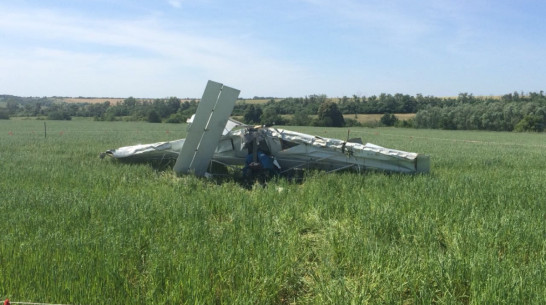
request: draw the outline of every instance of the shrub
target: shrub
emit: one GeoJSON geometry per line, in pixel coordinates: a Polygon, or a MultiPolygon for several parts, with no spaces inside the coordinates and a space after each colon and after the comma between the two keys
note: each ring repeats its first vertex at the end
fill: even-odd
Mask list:
{"type": "Polygon", "coordinates": [[[386,113],[381,117],[380,121],[383,125],[388,126],[394,126],[398,121],[398,119],[394,114],[390,113],[386,113]]]}
{"type": "Polygon", "coordinates": [[[72,119],[70,115],[66,112],[62,111],[54,111],[49,113],[48,112],[47,119],[50,120],[70,120],[72,119]]]}
{"type": "Polygon", "coordinates": [[[7,110],[8,109],[1,108],[0,111],[0,119],[5,120],[9,120],[10,118],[9,114],[7,110]]]}
{"type": "Polygon", "coordinates": [[[168,119],[167,117],[166,123],[184,123],[188,118],[188,117],[179,112],[170,115],[168,119]]]}
{"type": "Polygon", "coordinates": [[[257,124],[261,122],[262,110],[260,107],[255,107],[254,105],[250,105],[246,110],[243,116],[243,122],[249,124],[257,124]]]}
{"type": "Polygon", "coordinates": [[[397,121],[394,126],[396,127],[409,128],[414,128],[414,120],[412,117],[411,119],[405,120],[397,120],[397,121]]]}
{"type": "Polygon", "coordinates": [[[161,123],[161,118],[157,111],[153,110],[149,112],[147,119],[148,122],[153,123],[161,123]]]}
{"type": "Polygon", "coordinates": [[[305,111],[301,110],[297,110],[294,114],[292,118],[289,123],[290,125],[299,126],[306,126],[310,125],[311,121],[311,119],[307,113],[305,111]]]}
{"type": "Polygon", "coordinates": [[[327,101],[322,103],[319,107],[318,112],[318,120],[315,122],[316,126],[337,127],[341,127],[345,126],[345,120],[336,103],[329,101],[327,101]]]}
{"type": "Polygon", "coordinates": [[[514,131],[519,132],[526,132],[531,131],[536,132],[540,132],[544,131],[544,124],[541,117],[536,115],[528,115],[518,122],[514,128],[514,131]]]}
{"type": "Polygon", "coordinates": [[[362,125],[361,123],[354,119],[345,118],[345,126],[348,127],[361,127],[362,125]]]}

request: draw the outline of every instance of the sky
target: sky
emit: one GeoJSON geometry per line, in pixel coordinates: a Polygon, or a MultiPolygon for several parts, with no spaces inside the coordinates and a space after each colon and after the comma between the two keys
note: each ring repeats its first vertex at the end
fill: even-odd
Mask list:
{"type": "Polygon", "coordinates": [[[0,93],[22,96],[117,97],[161,98],[174,96],[200,98],[208,80],[213,80],[241,90],[240,97],[302,97],[313,94],[325,94],[330,97],[378,95],[382,93],[416,95],[455,96],[461,93],[471,93],[477,96],[500,95],[513,92],[538,92],[546,88],[546,1],[540,0],[334,0],[273,0],[251,1],[229,0],[15,0],[0,2],[0,93]]]}

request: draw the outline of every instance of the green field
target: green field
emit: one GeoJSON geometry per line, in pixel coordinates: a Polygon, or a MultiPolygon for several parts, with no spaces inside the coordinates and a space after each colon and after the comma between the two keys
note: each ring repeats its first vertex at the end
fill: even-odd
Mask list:
{"type": "MultiPolygon", "coordinates": [[[[428,175],[406,175],[378,173],[311,173],[301,185],[280,180],[248,190],[233,182],[218,183],[189,176],[177,178],[171,171],[157,171],[147,165],[132,165],[97,158],[100,152],[120,146],[177,139],[185,136],[185,125],[124,122],[0,120],[0,300],[71,304],[456,304],[544,304],[546,297],[546,134],[426,130],[383,128],[350,128],[350,135],[378,145],[431,155],[432,172],[428,175]],[[44,138],[44,121],[48,132],[44,138]]],[[[328,137],[347,138],[347,128],[300,127],[295,129],[328,137]]]]}

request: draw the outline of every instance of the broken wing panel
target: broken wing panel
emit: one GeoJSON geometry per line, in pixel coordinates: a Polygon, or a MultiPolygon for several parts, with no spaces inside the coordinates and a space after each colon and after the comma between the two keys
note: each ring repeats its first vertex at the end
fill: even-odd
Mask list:
{"type": "Polygon", "coordinates": [[[279,138],[285,141],[300,145],[277,152],[276,156],[283,167],[287,165],[294,167],[300,167],[302,163],[306,167],[311,167],[329,170],[337,168],[344,168],[352,164],[366,168],[370,168],[398,172],[410,173],[415,172],[428,172],[430,168],[429,159],[427,156],[421,156],[415,153],[408,152],[386,148],[369,143],[364,145],[359,143],[349,142],[337,139],[325,138],[286,130],[270,128],[267,132],[269,136],[279,138]]]}
{"type": "Polygon", "coordinates": [[[117,159],[128,161],[143,162],[156,160],[175,159],[178,157],[180,150],[184,143],[184,139],[174,141],[153,143],[151,144],[144,144],[122,147],[116,149],[112,149],[105,152],[108,155],[117,159]]]}
{"type": "Polygon", "coordinates": [[[181,150],[174,167],[174,171],[179,174],[182,173],[187,173],[194,158],[197,151],[197,148],[204,132],[210,116],[218,99],[222,86],[222,84],[215,82],[209,80],[198,106],[195,116],[191,125],[189,126],[186,140],[181,150]]]}
{"type": "Polygon", "coordinates": [[[204,175],[216,147],[228,120],[240,91],[209,80],[193,121],[188,130],[188,135],[173,170],[178,174],[187,173],[192,170],[198,177],[204,175]]]}
{"type": "Polygon", "coordinates": [[[204,175],[221,137],[229,117],[233,109],[240,91],[226,86],[224,86],[214,109],[212,113],[196,152],[196,156],[194,159],[190,169],[194,170],[195,175],[200,176],[204,175]]]}

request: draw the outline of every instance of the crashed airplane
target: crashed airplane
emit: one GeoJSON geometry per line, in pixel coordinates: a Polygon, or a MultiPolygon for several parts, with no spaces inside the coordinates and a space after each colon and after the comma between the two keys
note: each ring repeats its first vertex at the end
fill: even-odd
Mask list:
{"type": "Polygon", "coordinates": [[[187,138],[179,140],[123,147],[106,151],[105,154],[117,159],[130,162],[167,161],[175,161],[174,170],[177,174],[193,174],[197,176],[208,176],[213,163],[228,166],[243,166],[243,175],[252,175],[266,171],[271,174],[281,174],[300,169],[318,169],[332,172],[348,169],[362,171],[370,169],[404,173],[428,173],[430,169],[430,157],[425,155],[386,148],[369,143],[363,144],[357,139],[347,141],[310,135],[274,127],[250,126],[229,118],[239,94],[239,90],[209,80],[195,115],[189,121],[187,138]]]}

